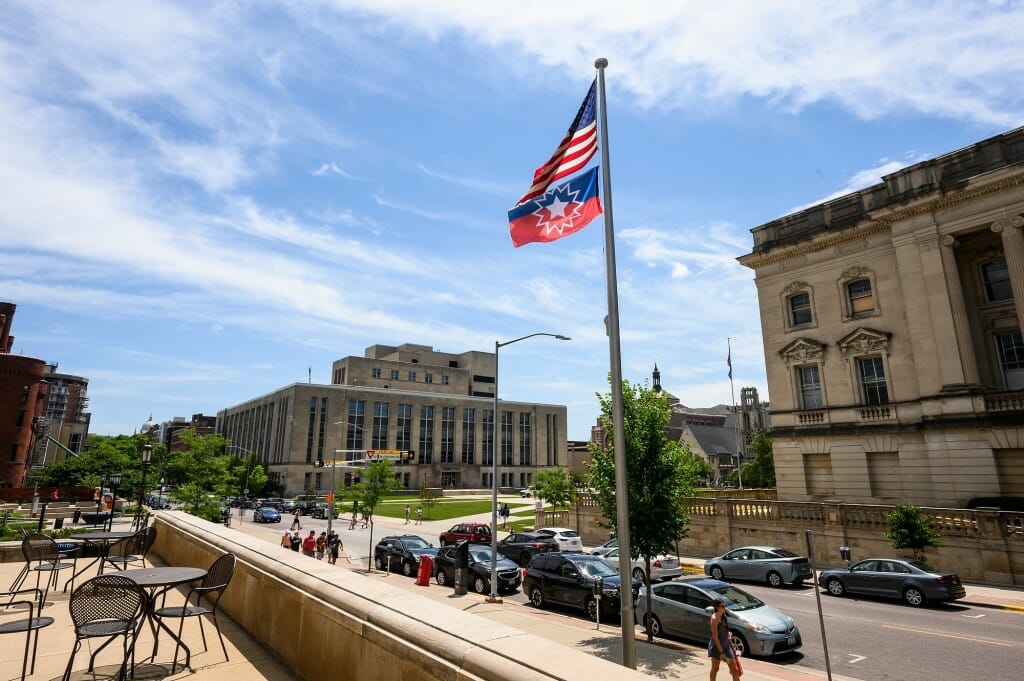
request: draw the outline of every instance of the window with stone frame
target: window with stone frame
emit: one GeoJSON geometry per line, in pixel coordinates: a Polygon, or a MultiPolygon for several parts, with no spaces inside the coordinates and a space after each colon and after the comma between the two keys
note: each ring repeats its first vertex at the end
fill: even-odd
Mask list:
{"type": "Polygon", "coordinates": [[[794,327],[809,324],[813,321],[810,298],[810,294],[805,292],[794,294],[787,299],[789,319],[789,326],[794,327]]]}
{"type": "Polygon", "coordinates": [[[999,361],[1005,387],[1009,390],[1019,390],[1024,389],[1024,338],[1019,330],[995,334],[995,339],[999,361]]]}
{"type": "Polygon", "coordinates": [[[821,409],[824,405],[819,366],[815,365],[805,365],[796,367],[796,378],[799,401],[799,408],[806,410],[821,409]]]}
{"type": "Polygon", "coordinates": [[[875,309],[875,304],[871,281],[865,277],[848,283],[845,285],[850,316],[854,317],[867,315],[873,313],[875,309]]]}
{"type": "Polygon", "coordinates": [[[986,303],[991,303],[1012,300],[1013,296],[1006,260],[1004,256],[998,256],[982,262],[980,266],[982,284],[986,303]]]}
{"type": "Polygon", "coordinates": [[[889,398],[883,359],[879,356],[857,358],[857,366],[862,404],[871,405],[885,404],[889,402],[889,398]]]}

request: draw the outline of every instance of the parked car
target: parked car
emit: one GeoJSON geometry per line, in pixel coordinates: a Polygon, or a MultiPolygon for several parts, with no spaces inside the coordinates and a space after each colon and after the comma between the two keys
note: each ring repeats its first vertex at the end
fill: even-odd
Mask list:
{"type": "Polygon", "coordinates": [[[374,547],[374,564],[377,569],[391,571],[398,568],[405,575],[411,577],[416,575],[420,559],[425,555],[433,558],[437,553],[438,549],[421,537],[416,535],[386,536],[374,547]]]}
{"type": "MultiPolygon", "coordinates": [[[[720,598],[725,602],[730,639],[738,655],[770,656],[794,651],[801,647],[802,639],[798,627],[788,615],[737,587],[719,580],[702,577],[678,579],[650,586],[651,611],[651,629],[655,636],[671,635],[704,642],[709,638],[712,602],[720,598]]],[[[646,625],[648,588],[643,588],[634,604],[635,621],[646,625]]]]}
{"type": "Polygon", "coordinates": [[[965,597],[966,593],[958,575],[932,567],[922,561],[893,558],[869,558],[860,561],[847,568],[835,568],[824,570],[819,574],[818,583],[834,596],[842,596],[847,593],[903,599],[909,605],[920,606],[930,601],[952,601],[965,597]]]}
{"type": "Polygon", "coordinates": [[[534,488],[525,488],[520,491],[520,496],[523,498],[529,498],[534,497],[536,493],[534,488]]]}
{"type": "MultiPolygon", "coordinates": [[[[651,582],[661,581],[678,577],[682,574],[680,563],[677,556],[659,555],[651,558],[651,582]]],[[[646,577],[646,561],[643,557],[630,561],[632,577],[644,583],[648,581],[646,577]]],[[[602,557],[618,569],[619,565],[620,551],[616,546],[602,557]]]]}
{"type": "MultiPolygon", "coordinates": [[[[479,593],[490,594],[490,573],[492,553],[490,547],[471,544],[468,549],[468,587],[479,593]]],[[[453,585],[455,580],[455,557],[457,546],[449,545],[439,549],[434,559],[434,578],[438,585],[453,585]]],[[[522,581],[521,571],[515,562],[499,556],[497,563],[498,592],[514,592],[518,590],[522,581]]]]}
{"type": "Polygon", "coordinates": [[[441,533],[439,539],[441,546],[445,546],[449,544],[454,544],[461,540],[465,540],[475,544],[491,544],[491,535],[489,525],[481,523],[460,523],[453,526],[447,531],[441,533]]]}
{"type": "Polygon", "coordinates": [[[513,532],[497,543],[499,553],[525,567],[530,563],[534,556],[543,553],[559,551],[558,543],[553,537],[532,532],[513,532]]]}
{"type": "Polygon", "coordinates": [[[618,542],[617,538],[613,538],[591,551],[591,555],[603,556],[613,549],[618,548],[618,542]]]}
{"type": "Polygon", "coordinates": [[[539,534],[551,536],[557,543],[560,551],[565,552],[583,552],[583,547],[582,540],[580,536],[576,531],[569,528],[563,528],[553,527],[551,528],[541,528],[535,531],[539,534]]]}
{"type": "Polygon", "coordinates": [[[311,517],[317,519],[326,519],[327,517],[329,508],[331,508],[332,518],[338,518],[339,514],[337,508],[325,503],[318,503],[312,508],[311,517]]]}
{"type": "Polygon", "coordinates": [[[283,513],[294,513],[296,505],[295,501],[289,500],[285,500],[280,503],[279,510],[283,513]]]}
{"type": "MultiPolygon", "coordinates": [[[[598,611],[597,602],[594,595],[594,580],[601,579],[600,611],[602,619],[618,613],[620,609],[620,580],[617,570],[601,557],[580,553],[567,554],[550,553],[536,556],[531,560],[524,577],[523,588],[535,607],[542,608],[550,602],[579,608],[583,610],[590,619],[595,619],[598,611]]],[[[641,584],[638,580],[632,580],[631,587],[635,598],[641,584]]]]}
{"type": "Polygon", "coordinates": [[[277,509],[267,506],[263,506],[255,510],[253,516],[253,522],[260,523],[277,523],[281,522],[281,514],[277,509]]]}
{"type": "Polygon", "coordinates": [[[779,587],[786,583],[798,585],[812,576],[808,559],[783,548],[766,546],[751,546],[734,549],[723,555],[711,559],[705,562],[704,573],[716,579],[738,579],[765,582],[774,587],[779,587]]]}

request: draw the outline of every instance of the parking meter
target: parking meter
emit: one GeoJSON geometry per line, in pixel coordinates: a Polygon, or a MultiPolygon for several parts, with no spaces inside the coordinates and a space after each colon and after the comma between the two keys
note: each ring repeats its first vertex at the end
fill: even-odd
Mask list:
{"type": "Polygon", "coordinates": [[[456,595],[465,595],[468,591],[469,544],[468,540],[463,540],[457,543],[455,550],[454,563],[455,582],[454,586],[456,595]]]}
{"type": "Polygon", "coordinates": [[[593,579],[592,584],[592,589],[595,601],[595,620],[598,630],[600,626],[601,599],[603,591],[603,578],[598,577],[593,579]]]}
{"type": "Polygon", "coordinates": [[[845,561],[848,568],[851,561],[851,551],[850,547],[846,546],[840,546],[839,549],[841,559],[845,561]]]}

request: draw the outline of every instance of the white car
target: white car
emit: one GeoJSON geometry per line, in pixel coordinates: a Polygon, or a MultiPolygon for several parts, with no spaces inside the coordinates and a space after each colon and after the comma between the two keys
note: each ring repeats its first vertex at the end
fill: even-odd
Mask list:
{"type": "MultiPolygon", "coordinates": [[[[681,566],[678,557],[667,555],[659,555],[651,558],[651,583],[678,577],[682,574],[681,566]]],[[[641,557],[631,562],[633,578],[646,583],[645,574],[645,559],[641,557]]],[[[617,568],[619,567],[620,550],[616,547],[612,549],[602,557],[617,568]]]]}
{"type": "Polygon", "coordinates": [[[613,538],[591,551],[591,555],[604,556],[614,549],[617,549],[618,545],[617,538],[613,538]]]}
{"type": "Polygon", "coordinates": [[[555,528],[543,528],[536,530],[536,533],[550,536],[555,539],[561,552],[583,552],[583,546],[581,537],[576,531],[569,528],[555,528]]]}

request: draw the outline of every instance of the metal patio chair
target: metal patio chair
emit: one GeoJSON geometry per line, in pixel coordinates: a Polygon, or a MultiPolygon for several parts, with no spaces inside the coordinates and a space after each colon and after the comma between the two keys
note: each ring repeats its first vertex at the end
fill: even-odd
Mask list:
{"type": "Polygon", "coordinates": [[[157,536],[157,528],[153,526],[138,531],[130,538],[116,546],[119,552],[106,558],[106,562],[121,570],[133,567],[146,567],[146,557],[157,536]]]}
{"type": "Polygon", "coordinates": [[[43,574],[47,574],[47,581],[44,590],[44,602],[51,584],[55,586],[58,580],[59,570],[76,567],[74,562],[63,562],[77,554],[77,546],[71,551],[65,552],[61,551],[56,541],[47,535],[39,533],[26,534],[21,543],[22,554],[25,563],[18,575],[10,587],[10,591],[18,591],[30,573],[36,571],[37,579],[36,589],[40,588],[40,582],[43,574]]]}
{"type": "Polygon", "coordinates": [[[180,618],[171,674],[175,674],[178,652],[185,619],[198,616],[205,653],[207,646],[202,615],[210,614],[220,641],[226,662],[229,658],[216,616],[220,597],[232,579],[236,563],[235,554],[225,554],[213,562],[200,586],[191,589],[187,595],[183,606],[163,607],[156,610],[154,614],[158,619],[173,618],[180,618]],[[205,596],[209,607],[204,607],[201,603],[205,596]]]}
{"type": "Polygon", "coordinates": [[[24,632],[26,636],[21,675],[21,680],[25,681],[26,673],[33,674],[35,665],[40,630],[53,624],[55,618],[40,615],[45,601],[44,592],[39,588],[0,592],[0,597],[11,599],[0,605],[0,635],[24,632]],[[28,617],[19,616],[27,610],[28,617]],[[34,598],[24,598],[28,594],[32,594],[34,598]],[[31,658],[31,669],[28,664],[31,658]]]}
{"type": "Polygon", "coordinates": [[[108,645],[119,637],[123,637],[123,656],[119,677],[123,680],[127,678],[129,655],[134,669],[134,654],[137,637],[145,621],[145,612],[148,596],[132,579],[114,575],[100,575],[84,582],[71,593],[69,608],[75,631],[75,643],[62,678],[66,681],[70,679],[74,659],[84,640],[92,638],[107,638],[104,642],[95,649],[90,657],[88,672],[93,671],[96,656],[108,645]]]}

